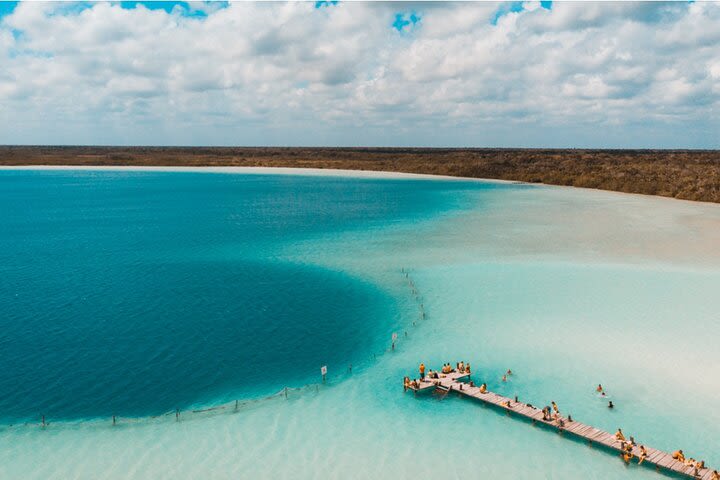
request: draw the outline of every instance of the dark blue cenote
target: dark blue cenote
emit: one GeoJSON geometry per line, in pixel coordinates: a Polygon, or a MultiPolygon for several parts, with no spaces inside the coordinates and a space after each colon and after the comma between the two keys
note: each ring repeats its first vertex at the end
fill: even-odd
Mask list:
{"type": "Polygon", "coordinates": [[[291,263],[277,253],[299,242],[343,232],[416,221],[452,207],[454,193],[476,187],[465,183],[331,177],[126,171],[38,171],[14,170],[0,172],[0,392],[0,419],[6,423],[48,414],[55,419],[77,419],[114,414],[140,416],[232,398],[270,393],[286,385],[299,385],[316,379],[320,364],[343,365],[365,355],[377,340],[370,322],[392,316],[397,306],[387,293],[363,280],[307,262],[291,263]]]}

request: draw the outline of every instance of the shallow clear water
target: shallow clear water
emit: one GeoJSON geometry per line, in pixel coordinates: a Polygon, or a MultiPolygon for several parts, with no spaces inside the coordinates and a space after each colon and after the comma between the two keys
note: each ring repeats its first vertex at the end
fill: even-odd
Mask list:
{"type": "Polygon", "coordinates": [[[455,181],[162,173],[2,172],[0,178],[3,224],[15,226],[2,232],[3,290],[3,362],[14,367],[3,373],[3,419],[30,417],[45,394],[64,419],[97,418],[91,422],[56,422],[44,430],[32,425],[0,429],[0,474],[9,478],[236,478],[240,476],[295,478],[411,478],[475,476],[538,478],[660,478],[652,470],[624,466],[617,458],[459,399],[416,398],[403,394],[399,381],[422,361],[433,365],[465,359],[491,388],[538,404],[554,400],[575,417],[611,431],[619,426],[642,442],[666,449],[680,448],[719,466],[720,354],[717,350],[720,266],[715,248],[720,216],[717,206],[586,191],[455,181]],[[101,399],[136,416],[180,405],[207,405],[316,381],[319,358],[328,358],[330,381],[323,387],[241,409],[237,414],[113,426],[92,399],[101,399]],[[62,339],[66,362],[51,366],[62,386],[42,381],[41,367],[60,351],[46,337],[62,339]],[[420,321],[416,303],[398,269],[410,268],[428,317],[420,321]],[[601,381],[618,406],[610,412],[592,390],[601,381]],[[30,353],[21,344],[27,335],[46,348],[30,353]],[[83,301],[72,282],[82,282],[93,294],[83,301]],[[401,334],[395,352],[387,352],[392,331],[401,334]],[[256,305],[256,316],[241,316],[242,305],[256,305]],[[516,373],[507,384],[498,378],[509,367],[516,373]],[[74,234],[85,248],[79,251],[67,243],[74,234]],[[90,312],[104,319],[100,324],[84,318],[90,312]],[[118,277],[93,266],[106,263],[118,277]],[[266,372],[261,367],[273,358],[279,362],[266,372]],[[55,291],[54,303],[37,301],[55,291]],[[75,275],[52,273],[66,270],[74,264],[75,275]],[[91,374],[107,365],[105,377],[91,374]],[[87,364],[78,353],[96,356],[87,364]],[[13,357],[30,357],[30,366],[13,357]]]}

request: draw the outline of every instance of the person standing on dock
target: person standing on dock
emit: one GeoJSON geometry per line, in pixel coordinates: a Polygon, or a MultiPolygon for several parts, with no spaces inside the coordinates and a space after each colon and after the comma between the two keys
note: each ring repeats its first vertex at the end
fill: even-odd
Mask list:
{"type": "Polygon", "coordinates": [[[421,363],[419,367],[420,378],[422,382],[423,381],[425,377],[425,367],[424,363],[421,363]]]}

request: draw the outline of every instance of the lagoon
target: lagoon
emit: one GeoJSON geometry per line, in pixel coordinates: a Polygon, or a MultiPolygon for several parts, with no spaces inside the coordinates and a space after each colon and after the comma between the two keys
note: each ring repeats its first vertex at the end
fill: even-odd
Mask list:
{"type": "Polygon", "coordinates": [[[528,427],[459,399],[414,399],[402,392],[401,379],[422,361],[433,366],[465,359],[495,391],[543,402],[554,400],[574,417],[612,431],[619,426],[655,447],[689,452],[717,466],[718,412],[707,405],[720,405],[720,355],[717,350],[720,271],[716,245],[720,210],[712,205],[562,188],[463,180],[260,172],[249,174],[96,169],[92,170],[9,170],[0,172],[2,299],[3,390],[0,441],[11,446],[0,453],[0,473],[9,478],[228,478],[243,475],[289,478],[411,478],[463,474],[558,478],[658,478],[652,471],[623,466],[618,459],[528,427]],[[274,393],[283,387],[319,383],[319,365],[329,366],[329,382],[321,388],[285,400],[257,404],[236,414],[111,427],[110,414],[141,418],[177,408],[199,408],[274,393]],[[421,321],[399,269],[409,269],[422,296],[428,319],[421,321]],[[593,393],[596,383],[604,384],[618,407],[611,413],[593,393]],[[46,429],[7,424],[36,420],[43,412],[54,422],[46,429]],[[508,384],[498,381],[508,367],[517,373],[508,384]],[[395,352],[388,352],[392,332],[401,334],[395,352]]]}

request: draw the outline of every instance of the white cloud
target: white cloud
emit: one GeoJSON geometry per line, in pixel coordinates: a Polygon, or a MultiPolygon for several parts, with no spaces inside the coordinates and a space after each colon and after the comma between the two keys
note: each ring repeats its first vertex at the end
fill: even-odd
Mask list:
{"type": "Polygon", "coordinates": [[[347,3],[316,9],[312,3],[231,3],[226,9],[199,1],[191,7],[206,16],[187,16],[180,10],[123,9],[117,4],[99,3],[83,8],[68,8],[66,4],[24,2],[0,21],[0,143],[393,144],[543,146],[720,146],[720,56],[720,3],[704,2],[691,4],[555,2],[551,11],[529,2],[522,12],[505,13],[493,26],[491,20],[502,5],[487,3],[347,3]],[[413,11],[422,18],[414,28],[398,32],[391,27],[396,14],[413,11]],[[686,135],[689,130],[709,133],[705,135],[686,135]]]}

